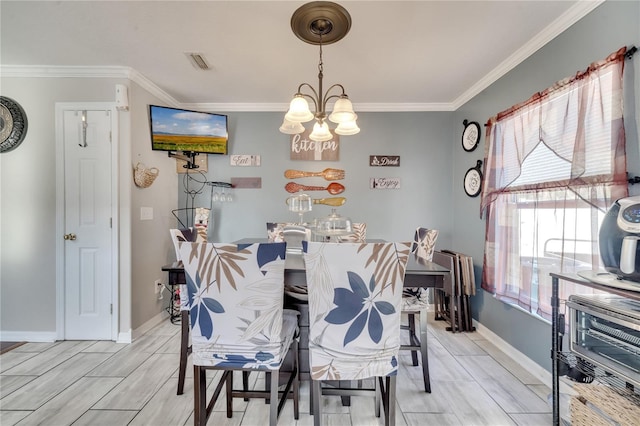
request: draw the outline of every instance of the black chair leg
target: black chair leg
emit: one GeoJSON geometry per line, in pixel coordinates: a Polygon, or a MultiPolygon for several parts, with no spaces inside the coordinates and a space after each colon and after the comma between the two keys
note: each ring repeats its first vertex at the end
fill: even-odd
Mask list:
{"type": "MultiPolygon", "coordinates": [[[[415,345],[417,341],[415,321],[415,313],[408,313],[408,318],[409,334],[410,344],[415,345]]],[[[413,367],[418,365],[418,356],[416,350],[411,350],[412,363],[413,367]]]]}
{"type": "Polygon", "coordinates": [[[180,352],[179,375],[178,382],[177,395],[182,395],[184,391],[184,385],[186,373],[187,358],[192,349],[189,346],[189,314],[187,310],[181,310],[181,343],[180,352]]]}

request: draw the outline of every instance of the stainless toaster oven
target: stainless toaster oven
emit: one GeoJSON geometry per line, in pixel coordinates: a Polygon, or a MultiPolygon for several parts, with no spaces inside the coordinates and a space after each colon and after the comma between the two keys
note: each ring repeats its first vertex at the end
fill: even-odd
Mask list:
{"type": "Polygon", "coordinates": [[[607,294],[597,295],[571,295],[566,303],[570,313],[570,350],[579,357],[631,384],[640,387],[640,302],[619,296],[607,294]]]}

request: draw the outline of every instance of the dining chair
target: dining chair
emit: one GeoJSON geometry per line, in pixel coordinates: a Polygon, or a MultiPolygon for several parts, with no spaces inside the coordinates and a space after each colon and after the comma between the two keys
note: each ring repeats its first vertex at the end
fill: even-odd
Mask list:
{"type": "MultiPolygon", "coordinates": [[[[182,395],[184,392],[184,387],[188,357],[192,349],[189,340],[189,317],[187,291],[186,283],[182,283],[178,288],[181,332],[179,371],[177,395],[182,395]]],[[[170,235],[175,249],[177,262],[181,262],[180,253],[180,247],[182,243],[189,242],[195,242],[202,237],[193,227],[180,229],[170,229],[170,235]]],[[[172,296],[171,303],[175,303],[172,296]]]]}
{"type": "MultiPolygon", "coordinates": [[[[401,330],[408,330],[409,334],[408,339],[410,343],[401,345],[401,350],[411,350],[412,366],[418,366],[418,352],[419,350],[422,366],[425,392],[430,393],[431,391],[428,358],[427,336],[428,294],[426,288],[405,288],[403,293],[402,314],[407,316],[407,324],[401,326],[401,330]],[[418,318],[420,330],[420,338],[416,333],[416,314],[418,318]]],[[[415,232],[411,250],[417,257],[431,261],[435,250],[435,245],[438,234],[437,230],[418,227],[415,232]]]]}
{"type": "Polygon", "coordinates": [[[269,425],[276,425],[280,413],[288,398],[292,398],[295,420],[299,415],[298,345],[297,338],[298,330],[297,311],[283,309],[284,289],[284,274],[286,243],[270,243],[241,245],[217,243],[182,243],[180,249],[180,255],[185,269],[192,343],[192,359],[194,367],[194,425],[205,425],[223,388],[226,392],[227,417],[232,418],[232,398],[264,398],[270,402],[269,425]],[[233,371],[254,371],[266,373],[266,380],[270,383],[269,390],[248,390],[245,385],[241,391],[233,388],[233,371]],[[290,350],[293,358],[293,365],[288,375],[284,391],[279,391],[280,368],[290,350]],[[209,400],[207,397],[206,372],[211,369],[224,371],[209,400]]]}
{"type": "Polygon", "coordinates": [[[351,224],[352,230],[350,234],[343,236],[332,236],[328,237],[328,242],[366,242],[366,236],[367,224],[360,222],[354,222],[351,224]]]}
{"type": "Polygon", "coordinates": [[[341,243],[309,242],[304,244],[304,256],[309,297],[309,350],[312,385],[312,410],[315,426],[322,424],[321,397],[325,395],[345,395],[375,393],[375,415],[380,417],[380,402],[385,410],[385,425],[395,425],[395,406],[396,380],[400,342],[400,310],[404,277],[411,242],[383,243],[341,243]],[[364,387],[362,382],[355,388],[346,386],[350,382],[373,378],[374,387],[364,387]]]}

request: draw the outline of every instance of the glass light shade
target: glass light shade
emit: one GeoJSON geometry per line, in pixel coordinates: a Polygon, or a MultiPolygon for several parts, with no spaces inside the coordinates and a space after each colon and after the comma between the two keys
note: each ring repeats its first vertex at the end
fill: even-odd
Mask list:
{"type": "Polygon", "coordinates": [[[360,132],[360,129],[357,124],[355,119],[352,121],[344,122],[339,124],[335,129],[335,133],[341,135],[354,135],[360,132]]]}
{"type": "Polygon", "coordinates": [[[279,129],[281,133],[290,134],[298,134],[304,132],[305,130],[304,126],[299,122],[293,122],[289,121],[285,118],[282,124],[279,129]]]}
{"type": "Polygon", "coordinates": [[[317,142],[322,142],[331,140],[333,137],[326,122],[322,122],[322,124],[315,122],[312,133],[309,136],[310,139],[317,142]]]}
{"type": "Polygon", "coordinates": [[[292,100],[288,111],[285,116],[285,120],[292,122],[296,122],[300,123],[307,122],[313,119],[314,117],[313,113],[310,111],[308,102],[304,97],[300,95],[296,95],[292,100]]]}
{"type": "Polygon", "coordinates": [[[354,113],[351,101],[345,97],[341,97],[335,102],[332,113],[329,116],[329,120],[335,123],[339,124],[344,122],[353,121],[356,119],[356,114],[354,113]]]}

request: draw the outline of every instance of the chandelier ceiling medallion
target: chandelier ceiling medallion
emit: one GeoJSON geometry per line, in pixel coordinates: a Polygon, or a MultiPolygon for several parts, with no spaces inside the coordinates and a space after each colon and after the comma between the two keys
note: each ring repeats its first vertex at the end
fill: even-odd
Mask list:
{"type": "Polygon", "coordinates": [[[284,118],[280,131],[286,134],[299,134],[305,131],[303,123],[316,119],[309,138],[314,141],[321,142],[331,140],[333,136],[326,120],[338,124],[334,131],[338,135],[356,135],[360,130],[356,122],[357,116],[353,110],[352,104],[341,84],[334,84],[323,93],[323,69],[322,46],[339,41],[349,32],[351,25],[351,17],[345,8],[333,2],[321,1],[314,1],[306,4],[297,9],[291,17],[291,26],[294,34],[304,42],[315,45],[319,45],[318,84],[317,92],[308,82],[300,84],[296,93],[284,118]],[[330,100],[335,100],[332,113],[327,114],[327,105],[330,100]],[[311,112],[308,99],[313,102],[315,113],[311,112]],[[310,93],[303,93],[304,88],[309,89],[310,93]]]}

